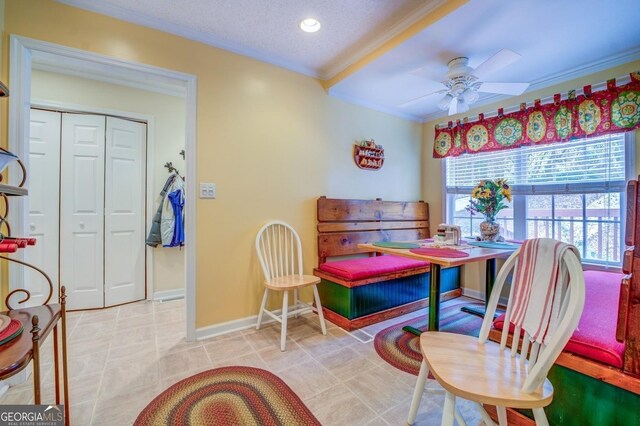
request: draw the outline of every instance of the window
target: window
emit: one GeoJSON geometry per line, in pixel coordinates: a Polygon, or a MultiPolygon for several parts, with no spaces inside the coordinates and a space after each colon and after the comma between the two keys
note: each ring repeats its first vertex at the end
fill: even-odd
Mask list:
{"type": "Polygon", "coordinates": [[[618,134],[574,140],[559,144],[523,147],[516,149],[450,157],[445,158],[446,190],[446,212],[447,222],[460,225],[464,235],[478,235],[482,216],[473,216],[466,210],[471,190],[481,179],[507,178],[512,188],[513,202],[497,216],[497,220],[501,226],[501,234],[507,239],[524,239],[538,237],[548,237],[574,244],[580,252],[584,262],[616,265],[620,264],[623,247],[624,205],[624,193],[627,179],[634,174],[632,132],[628,134],[618,134]]]}

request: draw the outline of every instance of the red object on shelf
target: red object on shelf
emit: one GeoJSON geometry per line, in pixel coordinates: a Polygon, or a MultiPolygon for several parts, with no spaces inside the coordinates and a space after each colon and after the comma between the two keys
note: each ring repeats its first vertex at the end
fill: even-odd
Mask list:
{"type": "Polygon", "coordinates": [[[18,245],[13,243],[6,243],[2,242],[4,243],[0,243],[0,253],[13,253],[17,251],[18,247],[18,245]]]}
{"type": "Polygon", "coordinates": [[[2,240],[3,245],[4,244],[15,244],[19,247],[17,248],[25,248],[28,244],[26,240],[16,239],[8,239],[6,238],[2,240]]]}
{"type": "Polygon", "coordinates": [[[22,323],[16,319],[11,319],[9,326],[4,329],[0,334],[0,345],[7,343],[12,340],[19,335],[20,335],[23,329],[22,323]]]}
{"type": "Polygon", "coordinates": [[[37,243],[35,238],[6,238],[2,240],[2,243],[8,243],[17,244],[19,248],[24,248],[28,245],[29,246],[33,246],[37,243]]]}

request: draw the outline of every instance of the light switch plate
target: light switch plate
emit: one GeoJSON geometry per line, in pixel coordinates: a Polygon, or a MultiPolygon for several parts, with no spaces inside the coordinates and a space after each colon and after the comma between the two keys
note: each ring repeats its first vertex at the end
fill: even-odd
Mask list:
{"type": "Polygon", "coordinates": [[[200,185],[200,198],[207,199],[215,199],[216,197],[216,184],[214,183],[205,183],[201,182],[200,185]]]}

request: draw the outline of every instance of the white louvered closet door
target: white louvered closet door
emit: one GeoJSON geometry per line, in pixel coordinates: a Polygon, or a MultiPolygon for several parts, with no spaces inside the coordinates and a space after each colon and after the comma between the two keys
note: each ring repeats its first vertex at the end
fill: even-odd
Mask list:
{"type": "Polygon", "coordinates": [[[145,216],[145,192],[146,124],[111,117],[107,117],[106,136],[105,205],[105,306],[109,306],[144,299],[145,295],[145,216]]]}
{"type": "Polygon", "coordinates": [[[105,140],[105,117],[97,115],[62,114],[61,174],[60,235],[60,283],[66,286],[68,295],[67,309],[99,308],[104,306],[104,210],[105,140]]]}

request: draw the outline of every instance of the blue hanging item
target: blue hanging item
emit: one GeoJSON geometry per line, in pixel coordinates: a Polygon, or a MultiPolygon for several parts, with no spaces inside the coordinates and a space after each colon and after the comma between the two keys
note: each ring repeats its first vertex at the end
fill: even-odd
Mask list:
{"type": "Polygon", "coordinates": [[[184,231],[184,218],[183,214],[184,206],[184,195],[183,191],[179,189],[169,194],[168,197],[172,207],[174,215],[174,227],[173,236],[171,242],[167,247],[175,247],[184,245],[185,238],[184,231]]]}

